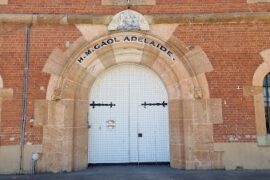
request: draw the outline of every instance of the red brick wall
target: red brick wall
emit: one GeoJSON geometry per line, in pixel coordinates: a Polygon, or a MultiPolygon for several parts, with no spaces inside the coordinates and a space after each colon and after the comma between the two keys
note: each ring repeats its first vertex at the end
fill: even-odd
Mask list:
{"type": "Polygon", "coordinates": [[[246,85],[251,86],[254,73],[256,69],[262,61],[259,52],[266,49],[270,48],[270,43],[269,39],[270,35],[270,25],[254,24],[245,24],[243,25],[201,25],[179,26],[175,33],[176,36],[187,44],[196,45],[201,46],[208,56],[214,68],[213,72],[207,74],[207,79],[209,84],[210,94],[211,98],[221,98],[223,101],[223,124],[217,125],[214,126],[214,140],[217,142],[224,142],[229,141],[230,138],[235,137],[242,142],[254,141],[256,132],[255,127],[255,115],[253,101],[253,97],[244,97],[242,87],[246,85]]]}
{"type": "Polygon", "coordinates": [[[25,45],[24,47],[25,37],[25,31],[24,26],[2,25],[1,24],[0,33],[0,73],[3,79],[4,87],[8,87],[13,88],[14,94],[13,99],[9,101],[5,101],[2,105],[1,121],[0,134],[0,144],[17,144],[18,142],[20,130],[20,125],[22,110],[22,100],[21,100],[23,93],[23,68],[25,45]],[[14,141],[11,140],[14,138],[14,141]]]}
{"type": "MultiPolygon", "coordinates": [[[[194,13],[203,12],[207,13],[216,12],[243,12],[266,11],[270,11],[270,3],[247,4],[246,0],[156,0],[157,5],[153,6],[136,6],[131,8],[144,14],[151,13],[159,14],[168,13],[194,13]]],[[[25,1],[19,0],[9,0],[9,4],[0,6],[0,12],[3,13],[63,13],[86,14],[114,14],[126,8],[125,6],[101,6],[101,0],[90,0],[88,1],[82,0],[30,0],[25,1]]]]}
{"type": "MultiPolygon", "coordinates": [[[[0,145],[13,144],[17,144],[19,141],[20,126],[21,122],[22,110],[23,82],[23,74],[25,55],[25,27],[21,25],[17,26],[9,25],[0,26],[0,42],[1,46],[0,63],[0,73],[3,79],[5,87],[14,89],[14,96],[12,100],[3,102],[2,115],[0,134],[0,145]],[[14,141],[9,140],[14,137],[14,141]]],[[[46,89],[48,84],[49,76],[41,71],[48,57],[54,48],[57,47],[64,50],[66,41],[72,42],[77,39],[80,35],[79,31],[73,26],[63,26],[57,25],[53,26],[45,25],[32,26],[30,44],[31,42],[30,51],[29,78],[27,123],[26,130],[26,141],[35,144],[40,144],[42,141],[42,127],[31,127],[29,121],[33,117],[34,99],[45,99],[46,95],[46,89]],[[44,90],[42,90],[44,86],[44,90]]]]}

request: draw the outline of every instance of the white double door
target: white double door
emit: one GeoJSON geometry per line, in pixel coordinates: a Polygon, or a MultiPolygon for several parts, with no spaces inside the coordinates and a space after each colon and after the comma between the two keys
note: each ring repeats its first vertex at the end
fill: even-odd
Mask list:
{"type": "Polygon", "coordinates": [[[149,162],[169,162],[169,143],[168,108],[167,104],[159,105],[155,103],[167,103],[168,99],[165,87],[157,75],[147,68],[140,66],[129,64],[115,66],[98,77],[90,93],[89,114],[89,134],[88,163],[116,163],[149,162]]]}

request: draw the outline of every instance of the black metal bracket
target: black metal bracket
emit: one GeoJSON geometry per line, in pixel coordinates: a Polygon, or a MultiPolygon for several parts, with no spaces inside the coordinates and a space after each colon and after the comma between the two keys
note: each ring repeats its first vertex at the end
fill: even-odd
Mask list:
{"type": "Polygon", "coordinates": [[[117,105],[112,103],[112,102],[108,104],[102,103],[95,103],[95,101],[91,101],[93,102],[89,105],[93,107],[91,108],[95,108],[95,106],[109,106],[111,109],[114,105],[115,106],[117,105]]]}
{"type": "Polygon", "coordinates": [[[167,102],[166,104],[164,100],[162,103],[148,103],[144,102],[144,103],[140,105],[144,106],[145,109],[146,107],[147,106],[163,106],[163,107],[167,106],[167,102]]]}

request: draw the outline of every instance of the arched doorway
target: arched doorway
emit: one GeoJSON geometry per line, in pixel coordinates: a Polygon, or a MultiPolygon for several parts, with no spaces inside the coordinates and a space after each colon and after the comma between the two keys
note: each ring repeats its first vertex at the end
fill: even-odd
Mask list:
{"type": "MultiPolygon", "coordinates": [[[[212,142],[213,132],[213,122],[218,122],[222,117],[220,112],[221,108],[219,100],[209,98],[209,93],[207,80],[204,73],[212,71],[212,67],[205,53],[198,47],[191,49],[187,49],[182,42],[173,40],[164,41],[151,34],[145,34],[138,32],[120,32],[98,37],[90,43],[83,38],[79,38],[67,51],[63,52],[57,49],[52,53],[44,67],[43,71],[51,74],[51,78],[47,90],[47,98],[43,103],[45,110],[44,120],[43,143],[43,151],[42,159],[39,163],[39,167],[45,171],[51,171],[55,172],[76,170],[86,168],[88,163],[88,148],[89,130],[87,125],[89,112],[89,95],[92,88],[97,79],[112,68],[128,63],[136,64],[152,71],[156,73],[166,87],[168,99],[168,109],[170,160],[171,167],[192,169],[199,168],[210,168],[219,166],[221,159],[221,153],[214,151],[212,142]],[[163,51],[165,46],[167,50],[166,53],[163,51]]],[[[145,101],[141,99],[141,105],[145,101]]],[[[159,103],[157,101],[148,103],[159,103]]],[[[95,101],[95,103],[103,103],[101,102],[95,101]]],[[[113,124],[113,120],[108,122],[113,124]]],[[[104,104],[111,103],[106,101],[104,104]]]]}
{"type": "Polygon", "coordinates": [[[169,147],[169,141],[168,100],[168,96],[164,84],[156,74],[150,69],[140,65],[132,64],[120,64],[108,69],[97,78],[90,92],[89,121],[89,134],[88,163],[130,163],[153,162],[170,162],[169,147]]]}

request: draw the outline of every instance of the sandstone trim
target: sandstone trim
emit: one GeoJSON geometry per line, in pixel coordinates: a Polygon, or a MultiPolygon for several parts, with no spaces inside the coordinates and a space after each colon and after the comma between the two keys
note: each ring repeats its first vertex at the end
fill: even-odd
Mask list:
{"type": "Polygon", "coordinates": [[[8,0],[0,0],[0,5],[7,5],[8,4],[8,0]]]}
{"type": "Polygon", "coordinates": [[[103,5],[115,5],[115,6],[119,5],[123,6],[123,5],[127,6],[128,5],[156,5],[156,0],[130,0],[129,4],[128,1],[118,0],[102,0],[101,3],[103,5]]]}
{"type": "Polygon", "coordinates": [[[247,0],[247,3],[251,4],[258,3],[270,3],[270,0],[247,0]]]}
{"type": "Polygon", "coordinates": [[[263,60],[263,63],[259,65],[254,74],[253,79],[252,86],[250,87],[244,87],[243,90],[244,95],[249,96],[253,96],[254,98],[254,106],[255,110],[256,126],[257,140],[257,144],[261,146],[265,145],[265,146],[269,145],[270,140],[270,136],[268,135],[267,135],[265,119],[264,101],[263,92],[263,80],[266,74],[270,72],[270,49],[268,49],[261,52],[260,53],[261,56],[263,60]]]}
{"type": "MultiPolygon", "coordinates": [[[[238,13],[234,12],[235,13],[226,13],[192,14],[177,14],[155,15],[144,15],[149,24],[175,24],[173,23],[182,24],[206,24],[227,23],[231,24],[232,23],[270,23],[270,12],[242,12],[238,13]]],[[[4,14],[0,14],[0,24],[103,24],[107,25],[111,22],[113,15],[97,15],[63,14],[59,14],[55,15],[49,14],[6,14],[2,13],[4,14]]]]}
{"type": "Polygon", "coordinates": [[[4,100],[10,100],[13,96],[13,89],[11,88],[0,88],[0,98],[2,98],[4,100]]]}

